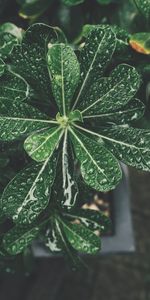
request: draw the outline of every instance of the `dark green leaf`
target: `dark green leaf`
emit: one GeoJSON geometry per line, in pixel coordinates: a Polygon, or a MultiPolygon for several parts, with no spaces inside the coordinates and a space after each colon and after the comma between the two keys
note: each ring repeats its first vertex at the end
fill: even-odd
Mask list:
{"type": "Polygon", "coordinates": [[[76,107],[77,103],[85,97],[87,90],[88,87],[99,78],[103,75],[106,68],[114,52],[116,45],[116,39],[114,34],[110,27],[106,26],[101,26],[103,27],[98,27],[91,30],[87,38],[86,39],[85,43],[81,49],[79,56],[79,60],[81,68],[81,73],[80,88],[73,106],[73,110],[76,107]]]}
{"type": "Polygon", "coordinates": [[[3,241],[3,246],[6,251],[11,255],[15,255],[21,253],[32,241],[32,240],[36,238],[39,233],[40,230],[38,226],[36,227],[31,228],[27,228],[19,226],[17,226],[12,229],[6,234],[5,235],[3,241]]]}
{"type": "Polygon", "coordinates": [[[68,222],[65,221],[65,222],[61,220],[61,222],[64,231],[68,240],[69,241],[73,248],[82,253],[92,254],[96,254],[100,251],[101,245],[100,238],[97,236],[90,230],[84,226],[80,224],[72,224],[68,222]]]}
{"type": "Polygon", "coordinates": [[[1,207],[3,211],[8,217],[12,217],[16,223],[25,224],[29,224],[33,222],[41,212],[45,209],[49,202],[50,197],[51,189],[55,176],[56,161],[56,157],[52,157],[47,159],[43,164],[35,163],[28,166],[23,170],[17,174],[15,178],[9,183],[4,191],[1,201],[1,207]]]}
{"type": "Polygon", "coordinates": [[[138,73],[135,68],[125,64],[121,64],[114,69],[111,73],[109,78],[102,78],[93,82],[89,88],[88,93],[87,91],[86,96],[82,101],[78,108],[82,112],[83,116],[96,115],[114,111],[119,109],[127,103],[133,98],[139,88],[141,81],[140,75],[138,73]]]}
{"type": "Polygon", "coordinates": [[[25,137],[31,133],[45,128],[49,128],[53,122],[55,125],[55,121],[47,120],[47,116],[43,114],[35,108],[25,103],[13,103],[12,105],[11,101],[4,102],[4,103],[0,105],[1,112],[0,117],[0,140],[5,141],[10,141],[25,136],[25,137]]]}
{"type": "Polygon", "coordinates": [[[68,132],[66,129],[64,136],[62,154],[62,178],[63,196],[64,196],[62,200],[61,198],[61,205],[63,206],[67,206],[68,209],[72,208],[75,204],[77,199],[78,191],[78,187],[76,182],[75,165],[74,157],[72,152],[71,150],[73,149],[69,149],[68,140],[68,132]]]}
{"type": "Polygon", "coordinates": [[[51,79],[52,87],[54,96],[59,108],[60,112],[64,115],[69,111],[72,98],[77,87],[79,81],[80,75],[80,67],[75,54],[72,48],[71,47],[64,44],[57,44],[55,45],[50,45],[49,48],[47,57],[48,63],[51,79]]]}
{"type": "Polygon", "coordinates": [[[90,209],[75,209],[75,210],[68,212],[70,213],[65,212],[64,211],[63,216],[65,216],[69,218],[69,219],[78,220],[84,225],[93,231],[94,230],[107,231],[110,226],[110,222],[109,218],[99,211],[94,210],[90,209]]]}
{"type": "Polygon", "coordinates": [[[71,136],[75,151],[77,157],[81,164],[81,171],[84,181],[90,186],[98,190],[98,191],[102,191],[106,192],[107,191],[115,188],[121,178],[121,173],[119,165],[115,158],[105,147],[105,146],[102,140],[99,144],[91,138],[91,139],[86,136],[75,130],[71,130],[71,136]]]}
{"type": "Polygon", "coordinates": [[[150,170],[150,132],[146,130],[131,128],[133,127],[126,128],[119,126],[115,126],[112,128],[102,129],[99,129],[99,133],[100,143],[102,138],[105,141],[106,145],[111,152],[120,160],[127,164],[143,170],[148,171],[150,170]]]}
{"type": "Polygon", "coordinates": [[[23,76],[33,89],[36,94],[38,99],[43,99],[49,103],[51,100],[51,93],[49,71],[48,73],[47,57],[48,47],[49,43],[56,43],[59,39],[64,41],[64,37],[61,32],[58,28],[53,28],[47,25],[42,24],[38,23],[40,24],[35,24],[30,27],[26,32],[23,39],[22,43],[18,46],[13,49],[12,57],[12,66],[16,71],[18,73],[23,76]]]}
{"type": "Polygon", "coordinates": [[[134,0],[134,1],[138,8],[141,13],[149,20],[150,18],[150,4],[149,0],[134,0]]]}
{"type": "Polygon", "coordinates": [[[143,103],[140,100],[136,99],[132,99],[131,101],[124,106],[117,110],[112,109],[112,111],[104,113],[98,114],[95,113],[95,114],[87,116],[84,117],[84,120],[96,120],[96,124],[98,124],[100,122],[105,123],[122,124],[126,124],[139,119],[143,116],[145,111],[145,107],[143,103]]]}
{"type": "MultiPolygon", "coordinates": [[[[20,101],[24,101],[29,95],[29,86],[24,78],[17,74],[12,71],[6,69],[6,65],[5,67],[5,70],[1,76],[0,79],[0,103],[4,103],[8,101],[9,100],[12,102],[16,101],[16,102],[20,101]]],[[[3,67],[4,69],[4,65],[2,65],[3,67]]]]}
{"type": "Polygon", "coordinates": [[[28,154],[33,159],[39,162],[45,161],[48,157],[52,155],[57,146],[58,146],[63,134],[62,128],[57,126],[50,129],[45,130],[38,133],[34,133],[26,139],[24,143],[24,147],[28,154]]]}

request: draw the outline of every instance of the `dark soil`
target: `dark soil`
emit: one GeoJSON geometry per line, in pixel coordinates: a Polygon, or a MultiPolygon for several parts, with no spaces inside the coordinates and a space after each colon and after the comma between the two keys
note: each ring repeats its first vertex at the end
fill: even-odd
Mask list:
{"type": "Polygon", "coordinates": [[[135,254],[131,254],[107,256],[103,256],[88,259],[89,270],[81,270],[75,273],[71,272],[63,258],[48,259],[38,260],[36,263],[36,271],[30,277],[24,277],[24,275],[5,275],[1,278],[0,287],[0,300],[85,300],[150,300],[150,174],[138,172],[132,169],[131,168],[130,173],[132,193],[132,211],[136,243],[136,250],[135,254]]]}

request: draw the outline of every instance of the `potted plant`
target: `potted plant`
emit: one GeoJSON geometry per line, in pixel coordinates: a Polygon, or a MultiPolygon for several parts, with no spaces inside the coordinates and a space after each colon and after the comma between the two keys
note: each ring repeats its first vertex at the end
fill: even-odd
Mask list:
{"type": "Polygon", "coordinates": [[[116,158],[136,167],[149,171],[149,131],[130,127],[129,122],[142,116],[145,108],[140,100],[133,99],[140,85],[141,80],[137,71],[131,66],[124,64],[119,65],[107,75],[107,67],[110,60],[115,51],[116,43],[116,36],[109,26],[104,26],[91,29],[90,32],[78,51],[78,59],[74,50],[66,42],[60,30],[41,24],[35,24],[30,27],[24,35],[21,43],[14,48],[10,55],[8,64],[1,60],[1,97],[2,101],[1,112],[1,141],[8,142],[23,138],[22,146],[32,160],[27,166],[16,175],[4,190],[1,200],[1,209],[5,216],[13,220],[13,227],[3,236],[2,249],[12,255],[20,253],[34,239],[45,231],[46,243],[51,250],[58,251],[75,251],[92,254],[97,253],[100,248],[100,239],[93,231],[105,228],[105,217],[98,212],[76,208],[78,188],[78,183],[82,179],[88,186],[104,193],[115,188],[121,178],[121,170],[116,158]],[[80,220],[79,224],[74,221],[80,220]]]}
{"type": "MultiPolygon", "coordinates": [[[[127,63],[132,60],[133,48],[137,51],[139,43],[141,43],[141,35],[129,37],[122,29],[109,25],[89,25],[84,27],[82,34],[74,46],[69,45],[64,34],[59,28],[37,23],[33,24],[25,31],[10,23],[6,23],[0,27],[1,48],[0,53],[0,134],[2,155],[9,152],[2,160],[2,167],[8,166],[8,157],[13,168],[11,179],[3,191],[0,203],[1,237],[1,257],[17,255],[23,251],[35,240],[40,239],[52,253],[65,253],[74,265],[81,263],[78,253],[91,254],[99,253],[101,246],[101,235],[108,230],[109,224],[108,217],[98,209],[91,210],[89,203],[85,205],[87,201],[87,195],[102,192],[103,196],[116,188],[122,177],[122,172],[119,161],[143,170],[150,171],[150,133],[148,129],[136,128],[139,119],[143,117],[145,109],[144,104],[136,96],[141,84],[141,74],[132,66],[127,63]],[[126,64],[122,60],[121,55],[125,50],[128,54],[126,64]],[[19,167],[14,166],[18,158],[20,162],[19,167]]],[[[148,35],[142,35],[143,50],[148,49],[147,44],[148,35]]],[[[106,237],[108,249],[104,251],[110,251],[108,237],[106,237]]],[[[134,248],[132,236],[132,246],[130,250],[134,248]]]]}

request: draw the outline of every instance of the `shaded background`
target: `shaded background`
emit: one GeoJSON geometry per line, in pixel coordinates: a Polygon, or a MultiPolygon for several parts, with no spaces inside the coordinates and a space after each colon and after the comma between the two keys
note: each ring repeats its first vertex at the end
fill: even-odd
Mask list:
{"type": "Polygon", "coordinates": [[[36,261],[36,268],[32,275],[26,278],[23,274],[13,275],[7,274],[2,276],[0,279],[0,300],[66,300],[128,300],[150,300],[150,211],[150,174],[145,172],[139,172],[130,168],[130,176],[132,196],[131,202],[133,221],[136,243],[136,251],[134,254],[130,254],[107,256],[103,256],[88,259],[88,269],[76,272],[72,272],[67,265],[63,258],[59,258],[41,259],[36,261]]]}

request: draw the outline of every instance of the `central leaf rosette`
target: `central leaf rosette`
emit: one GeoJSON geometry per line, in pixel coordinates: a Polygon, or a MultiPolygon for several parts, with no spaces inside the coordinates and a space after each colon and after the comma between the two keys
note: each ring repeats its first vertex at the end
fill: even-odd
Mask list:
{"type": "Polygon", "coordinates": [[[0,96],[1,100],[0,135],[2,141],[9,141],[24,138],[24,148],[33,161],[32,165],[20,172],[4,191],[1,202],[2,209],[7,216],[13,218],[14,222],[21,224],[31,224],[48,205],[54,182],[58,175],[58,181],[61,186],[61,198],[60,202],[62,207],[72,208],[76,204],[79,183],[83,180],[86,185],[93,189],[104,192],[114,189],[121,179],[121,171],[118,160],[144,170],[150,170],[150,135],[148,131],[131,127],[130,123],[142,117],[144,113],[144,104],[134,96],[139,88],[141,81],[139,74],[133,67],[125,64],[118,65],[112,72],[108,74],[108,65],[116,49],[116,37],[112,29],[108,26],[91,27],[83,43],[76,52],[69,46],[60,30],[41,24],[35,24],[28,29],[23,38],[22,42],[13,48],[9,68],[2,60],[0,64],[0,96]],[[16,200],[11,193],[15,188],[16,200]],[[76,168],[76,161],[80,167],[80,173],[76,168]]]}

